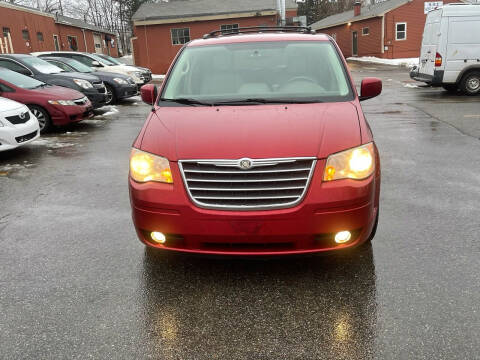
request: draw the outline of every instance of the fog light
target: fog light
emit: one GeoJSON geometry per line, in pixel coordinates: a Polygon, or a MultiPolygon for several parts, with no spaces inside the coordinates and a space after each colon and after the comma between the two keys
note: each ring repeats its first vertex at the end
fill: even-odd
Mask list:
{"type": "Polygon", "coordinates": [[[348,242],[351,238],[351,233],[348,231],[340,231],[342,232],[338,232],[335,236],[335,241],[336,243],[340,244],[348,242]]]}
{"type": "Polygon", "coordinates": [[[160,232],[152,232],[151,235],[151,239],[156,242],[160,244],[164,244],[166,242],[166,238],[164,234],[160,232]]]}

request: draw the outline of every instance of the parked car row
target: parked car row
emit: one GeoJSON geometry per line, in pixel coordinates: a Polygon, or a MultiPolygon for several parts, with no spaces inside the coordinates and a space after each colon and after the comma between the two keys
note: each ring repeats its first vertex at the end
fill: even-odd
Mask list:
{"type": "Polygon", "coordinates": [[[119,100],[136,95],[140,87],[152,79],[151,70],[122,64],[113,58],[105,55],[71,52],[42,52],[29,55],[23,54],[0,54],[0,67],[6,68],[24,75],[32,77],[48,84],[66,87],[82,92],[91,101],[94,108],[98,108],[102,106],[112,104],[119,100]]]}
{"type": "Polygon", "coordinates": [[[112,58],[95,54],[64,52],[51,52],[32,55],[20,54],[0,54],[0,151],[9,150],[28,143],[39,137],[41,132],[45,132],[56,126],[62,126],[94,116],[93,109],[109,104],[113,104],[119,100],[137,95],[140,86],[151,80],[151,73],[148,69],[122,65],[112,58]]]}

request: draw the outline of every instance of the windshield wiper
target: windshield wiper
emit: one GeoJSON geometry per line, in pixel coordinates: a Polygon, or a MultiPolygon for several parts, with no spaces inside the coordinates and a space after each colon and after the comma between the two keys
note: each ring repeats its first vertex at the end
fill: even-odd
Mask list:
{"type": "Polygon", "coordinates": [[[215,102],[214,105],[239,105],[246,104],[244,105],[253,104],[297,104],[316,103],[320,103],[323,101],[315,100],[305,100],[283,99],[276,99],[254,98],[249,98],[245,99],[233,100],[219,102],[215,102]]]}
{"type": "Polygon", "coordinates": [[[209,106],[213,106],[214,104],[212,103],[199,101],[199,100],[188,98],[178,98],[174,99],[160,98],[160,101],[172,102],[187,105],[196,105],[209,106]]]}

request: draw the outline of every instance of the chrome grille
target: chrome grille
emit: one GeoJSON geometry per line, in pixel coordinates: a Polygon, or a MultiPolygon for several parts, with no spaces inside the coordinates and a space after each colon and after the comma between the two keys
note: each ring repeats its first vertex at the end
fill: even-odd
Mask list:
{"type": "Polygon", "coordinates": [[[307,190],[316,162],[316,158],[283,158],[279,159],[250,159],[228,160],[183,160],[178,162],[188,194],[195,204],[204,208],[232,210],[254,210],[291,207],[299,203],[303,198],[307,190]]]}

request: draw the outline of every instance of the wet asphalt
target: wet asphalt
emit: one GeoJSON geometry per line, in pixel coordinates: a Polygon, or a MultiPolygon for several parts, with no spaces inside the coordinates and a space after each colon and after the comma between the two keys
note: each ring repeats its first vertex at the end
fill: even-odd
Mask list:
{"type": "Polygon", "coordinates": [[[480,284],[479,280],[480,184],[480,99],[448,94],[441,89],[421,88],[409,80],[406,69],[368,64],[351,66],[355,79],[377,75],[385,82],[382,96],[362,103],[374,133],[382,160],[382,190],[379,228],[372,245],[357,252],[328,256],[273,259],[269,260],[221,259],[147,254],[135,234],[130,217],[127,181],[129,149],[150,109],[137,98],[131,99],[95,118],[43,137],[34,144],[0,155],[0,359],[394,359],[480,359],[480,284]]]}

